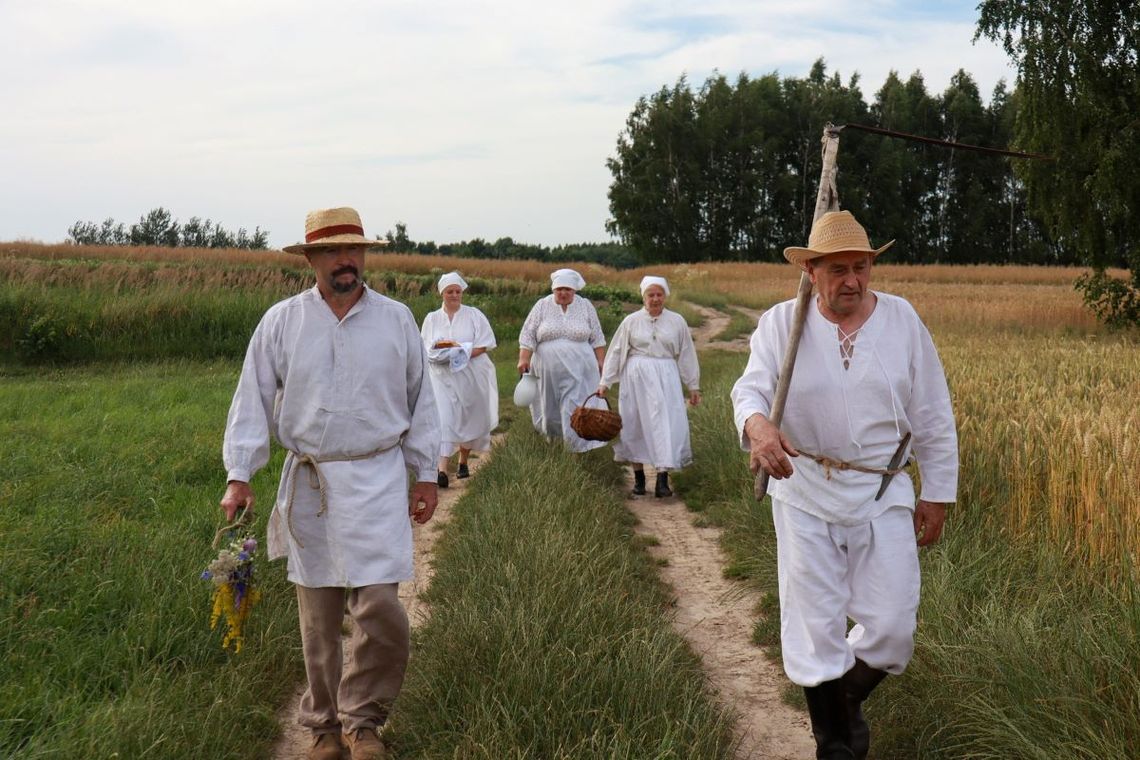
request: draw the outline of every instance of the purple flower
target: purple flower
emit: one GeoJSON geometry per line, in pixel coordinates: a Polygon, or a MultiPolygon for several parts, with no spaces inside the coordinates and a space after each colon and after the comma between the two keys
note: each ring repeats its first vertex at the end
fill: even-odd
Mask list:
{"type": "Polygon", "coordinates": [[[238,560],[242,562],[248,561],[250,558],[250,554],[246,551],[241,551],[237,556],[238,560]]]}
{"type": "Polygon", "coordinates": [[[246,539],[242,546],[243,550],[251,554],[256,551],[258,544],[256,539],[252,537],[246,539]]]}
{"type": "Polygon", "coordinates": [[[213,577],[209,570],[204,570],[200,576],[202,580],[209,580],[213,577]]]}

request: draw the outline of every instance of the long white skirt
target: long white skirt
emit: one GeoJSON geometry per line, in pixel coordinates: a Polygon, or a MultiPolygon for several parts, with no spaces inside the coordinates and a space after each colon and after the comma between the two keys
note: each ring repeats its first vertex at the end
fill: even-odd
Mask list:
{"type": "Polygon", "coordinates": [[[491,432],[498,424],[498,387],[494,364],[486,353],[473,358],[460,372],[452,372],[448,364],[430,363],[430,376],[441,424],[441,439],[440,456],[450,456],[460,447],[477,451],[490,450],[491,432]]]}
{"type": "Polygon", "coordinates": [[[596,392],[600,379],[595,352],[586,342],[560,339],[540,342],[534,353],[532,364],[538,385],[537,395],[531,406],[532,419],[536,430],[549,437],[562,437],[570,451],[581,452],[604,446],[604,442],[583,440],[570,427],[571,414],[592,394],[596,392]]]}
{"type": "Polygon", "coordinates": [[[673,359],[642,356],[629,356],[620,380],[619,409],[623,424],[620,439],[614,446],[615,461],[653,465],[656,470],[675,470],[690,464],[692,460],[689,424],[684,393],[677,365],[673,359]]]}

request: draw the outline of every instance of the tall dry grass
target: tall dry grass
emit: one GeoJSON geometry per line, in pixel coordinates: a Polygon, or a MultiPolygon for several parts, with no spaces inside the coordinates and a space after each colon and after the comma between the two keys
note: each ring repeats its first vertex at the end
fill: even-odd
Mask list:
{"type": "MultiPolygon", "coordinates": [[[[1085,268],[988,265],[898,265],[883,261],[873,269],[872,287],[911,299],[932,329],[976,330],[1009,329],[1018,331],[1095,333],[1101,330],[1072,285],[1085,268]]],[[[269,287],[309,276],[302,256],[270,251],[106,247],[7,243],[0,245],[0,279],[29,280],[56,278],[50,265],[30,266],[28,261],[90,261],[87,272],[70,266],[67,277],[88,277],[92,287],[124,287],[138,278],[162,277],[182,284],[209,287],[269,287]],[[161,264],[162,275],[146,272],[161,264]]],[[[526,281],[538,292],[545,288],[551,271],[562,266],[575,266],[590,284],[635,288],[644,274],[667,276],[677,297],[716,307],[735,305],[761,309],[794,296],[800,274],[791,265],[778,263],[714,263],[658,265],[622,271],[594,263],[566,264],[381,253],[368,255],[365,267],[370,271],[400,272],[421,275],[457,270],[469,277],[526,281]]]]}

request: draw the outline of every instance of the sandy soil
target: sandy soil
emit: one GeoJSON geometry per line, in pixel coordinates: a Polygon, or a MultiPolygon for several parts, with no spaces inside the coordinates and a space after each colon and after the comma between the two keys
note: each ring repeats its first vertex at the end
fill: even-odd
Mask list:
{"type": "MultiPolygon", "coordinates": [[[[400,585],[399,596],[407,611],[413,628],[422,624],[428,615],[428,607],[419,600],[430,582],[432,574],[431,560],[433,547],[439,531],[446,525],[454,505],[464,492],[470,480],[460,480],[452,476],[449,489],[440,489],[439,505],[431,521],[422,526],[413,524],[415,581],[400,585]]],[[[300,683],[290,701],[279,713],[279,721],[282,726],[282,734],[274,748],[272,757],[276,760],[305,760],[310,745],[308,731],[298,724],[299,703],[306,684],[300,683]]],[[[345,661],[350,654],[349,637],[351,630],[351,620],[346,616],[344,626],[345,661]]],[[[472,475],[486,459],[487,455],[472,454],[469,464],[472,475]]],[[[346,749],[341,756],[347,758],[348,754],[346,749]]]]}

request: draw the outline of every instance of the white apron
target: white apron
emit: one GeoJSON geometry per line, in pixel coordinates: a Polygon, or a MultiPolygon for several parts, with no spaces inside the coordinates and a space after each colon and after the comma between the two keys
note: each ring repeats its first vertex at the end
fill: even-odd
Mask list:
{"type": "Polygon", "coordinates": [[[430,376],[437,403],[441,426],[441,441],[440,456],[450,456],[460,447],[477,451],[490,450],[491,432],[498,424],[498,389],[495,368],[489,356],[485,353],[470,360],[464,368],[454,373],[449,363],[430,363],[430,376]]]}
{"type": "Polygon", "coordinates": [[[538,392],[531,406],[532,419],[536,430],[549,437],[562,437],[570,451],[581,452],[604,446],[606,442],[582,440],[570,427],[571,415],[590,395],[596,393],[600,379],[595,352],[587,342],[564,339],[539,342],[532,359],[532,370],[538,381],[538,392]]]}
{"type": "Polygon", "coordinates": [[[619,411],[622,418],[622,431],[614,449],[615,461],[648,464],[659,470],[675,470],[690,464],[692,460],[686,402],[676,361],[671,358],[635,355],[628,357],[620,382],[619,411]]]}

